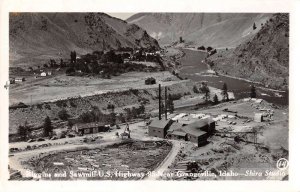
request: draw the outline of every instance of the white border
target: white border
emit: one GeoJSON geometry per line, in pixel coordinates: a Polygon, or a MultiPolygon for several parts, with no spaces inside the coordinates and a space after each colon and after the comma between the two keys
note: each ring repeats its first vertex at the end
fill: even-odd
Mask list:
{"type": "Polygon", "coordinates": [[[190,190],[197,191],[207,190],[208,191],[258,191],[300,191],[299,165],[300,161],[297,146],[299,146],[299,125],[296,121],[299,116],[299,98],[299,93],[297,84],[300,61],[299,61],[300,7],[300,0],[147,0],[71,0],[0,0],[0,38],[0,64],[1,68],[0,73],[0,126],[0,141],[1,145],[0,150],[1,154],[0,159],[0,191],[14,191],[18,190],[43,191],[60,191],[64,190],[73,191],[123,191],[186,191],[190,190]],[[8,91],[2,88],[8,78],[8,55],[9,51],[8,30],[8,12],[290,12],[290,108],[290,135],[289,139],[290,149],[290,174],[288,182],[268,181],[235,181],[175,182],[177,181],[165,182],[161,181],[155,182],[142,181],[144,182],[88,181],[65,181],[48,182],[44,181],[34,182],[33,181],[25,182],[7,181],[8,149],[8,91]]]}

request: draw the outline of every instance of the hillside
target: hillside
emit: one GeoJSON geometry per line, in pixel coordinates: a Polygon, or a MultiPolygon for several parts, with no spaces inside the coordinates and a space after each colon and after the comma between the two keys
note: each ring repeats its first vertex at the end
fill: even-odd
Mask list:
{"type": "Polygon", "coordinates": [[[223,51],[219,51],[219,53],[209,58],[210,63],[216,71],[225,74],[243,78],[263,83],[265,86],[275,88],[288,89],[289,65],[289,14],[274,14],[254,37],[248,41],[242,44],[233,50],[223,51]]]}
{"type": "Polygon", "coordinates": [[[127,23],[134,23],[147,30],[150,35],[158,40],[160,44],[169,44],[178,40],[182,36],[184,40],[193,42],[196,45],[200,45],[218,47],[235,47],[255,34],[260,28],[262,23],[264,23],[272,14],[254,13],[138,13],[127,19],[127,23]],[[258,29],[254,30],[252,27],[255,22],[258,29]]]}
{"type": "Polygon", "coordinates": [[[103,13],[10,13],[9,21],[10,59],[11,66],[22,66],[30,64],[41,64],[45,59],[54,58],[69,57],[70,51],[75,50],[79,55],[88,53],[97,50],[104,50],[117,49],[121,47],[128,47],[133,48],[155,46],[153,47],[159,48],[157,41],[149,36],[146,31],[135,25],[110,16],[103,13]]]}

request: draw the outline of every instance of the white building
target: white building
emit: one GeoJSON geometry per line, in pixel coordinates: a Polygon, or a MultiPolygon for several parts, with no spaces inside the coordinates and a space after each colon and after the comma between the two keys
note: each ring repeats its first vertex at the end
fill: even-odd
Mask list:
{"type": "Polygon", "coordinates": [[[43,77],[47,76],[47,73],[46,72],[43,72],[39,75],[43,77]]]}

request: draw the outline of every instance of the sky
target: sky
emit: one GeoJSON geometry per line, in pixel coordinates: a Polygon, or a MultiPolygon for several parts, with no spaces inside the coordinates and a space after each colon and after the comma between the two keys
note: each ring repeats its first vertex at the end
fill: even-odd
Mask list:
{"type": "Polygon", "coordinates": [[[125,20],[131,16],[137,13],[118,13],[114,12],[116,13],[107,13],[108,15],[119,18],[120,19],[125,20]]]}

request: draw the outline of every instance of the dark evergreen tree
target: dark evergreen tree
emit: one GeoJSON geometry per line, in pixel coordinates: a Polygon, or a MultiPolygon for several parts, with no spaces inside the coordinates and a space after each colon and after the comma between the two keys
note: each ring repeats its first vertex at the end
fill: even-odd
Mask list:
{"type": "Polygon", "coordinates": [[[44,126],[43,133],[45,134],[42,134],[46,137],[50,136],[52,134],[53,128],[52,123],[49,117],[50,116],[47,116],[44,121],[44,123],[43,128],[44,126]]]}
{"type": "Polygon", "coordinates": [[[213,102],[214,104],[218,104],[219,102],[217,95],[215,94],[213,98],[213,102]]]}
{"type": "Polygon", "coordinates": [[[255,22],[253,25],[253,30],[255,30],[257,28],[255,22]]]}
{"type": "Polygon", "coordinates": [[[21,138],[23,140],[27,139],[30,133],[30,129],[28,125],[27,121],[25,121],[24,125],[20,125],[18,128],[17,132],[18,134],[21,138]]]}
{"type": "Polygon", "coordinates": [[[168,108],[170,113],[173,113],[174,111],[174,104],[173,99],[170,93],[168,96],[168,103],[167,101],[168,105],[168,108]]]}
{"type": "Polygon", "coordinates": [[[251,87],[250,94],[251,99],[252,98],[256,98],[256,89],[254,85],[252,85],[251,87]]]}
{"type": "Polygon", "coordinates": [[[196,85],[194,85],[193,90],[194,93],[199,93],[199,90],[196,85]]]}
{"type": "Polygon", "coordinates": [[[228,101],[229,100],[228,95],[228,90],[227,85],[228,84],[224,83],[222,88],[222,92],[221,93],[223,97],[223,101],[228,101]]]}

